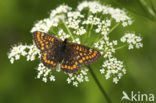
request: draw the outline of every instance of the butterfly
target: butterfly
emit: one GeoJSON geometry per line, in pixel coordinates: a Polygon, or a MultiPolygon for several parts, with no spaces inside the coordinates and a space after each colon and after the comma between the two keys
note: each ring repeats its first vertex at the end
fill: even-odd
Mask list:
{"type": "Polygon", "coordinates": [[[68,41],[66,38],[64,41],[59,38],[56,37],[42,32],[36,31],[37,32],[33,32],[33,38],[36,45],[39,50],[41,50],[42,55],[41,57],[41,61],[44,65],[45,66],[49,68],[52,67],[56,67],[58,63],[61,63],[61,69],[66,72],[69,73],[73,73],[78,71],[81,65],[85,65],[90,64],[97,60],[101,55],[99,51],[93,49],[76,43],[68,42],[68,41]]]}

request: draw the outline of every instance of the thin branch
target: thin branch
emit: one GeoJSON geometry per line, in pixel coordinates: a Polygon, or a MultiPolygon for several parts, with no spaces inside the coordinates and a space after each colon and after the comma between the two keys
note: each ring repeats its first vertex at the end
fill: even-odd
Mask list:
{"type": "Polygon", "coordinates": [[[128,45],[126,44],[121,46],[120,46],[114,49],[116,50],[124,48],[124,47],[128,45]]]}
{"type": "MultiPolygon", "coordinates": [[[[136,2],[138,2],[141,7],[142,7],[145,14],[143,14],[139,12],[136,10],[132,10],[128,8],[126,8],[128,11],[134,14],[142,16],[147,18],[151,20],[154,20],[155,22],[156,19],[149,16],[148,11],[146,11],[144,7],[140,1],[141,0],[136,0],[136,2]]],[[[125,6],[124,6],[119,2],[115,0],[112,0],[112,2],[113,2],[118,6],[123,7],[121,8],[125,8],[125,6]]],[[[153,9],[153,8],[152,7],[152,9],[153,9]]],[[[155,14],[156,14],[156,13],[155,12],[155,14]]]]}
{"type": "MultiPolygon", "coordinates": [[[[147,2],[145,0],[139,0],[140,6],[141,5],[145,13],[149,19],[151,19],[151,20],[156,20],[156,13],[155,13],[155,10],[147,4],[147,2]]],[[[150,5],[153,6],[153,5],[150,5]]],[[[152,3],[151,3],[152,4],[152,3]]]]}
{"type": "MultiPolygon", "coordinates": [[[[84,37],[85,39],[86,40],[88,39],[88,32],[89,24],[86,24],[86,31],[87,31],[84,37]]],[[[90,13],[90,9],[88,9],[87,18],[88,20],[88,16],[89,18],[91,11],[90,13]]],[[[87,41],[85,41],[82,42],[86,44],[86,42],[87,41]]]]}
{"type": "Polygon", "coordinates": [[[93,71],[91,67],[89,66],[91,65],[87,66],[89,69],[93,78],[97,85],[100,90],[105,98],[107,102],[108,103],[112,103],[110,98],[109,98],[107,94],[100,83],[93,71]]]}
{"type": "Polygon", "coordinates": [[[88,38],[90,38],[91,33],[93,26],[93,25],[92,23],[88,33],[88,38]]]}
{"type": "MultiPolygon", "coordinates": [[[[110,31],[109,31],[107,35],[111,33],[112,31],[118,27],[120,23],[117,23],[116,25],[112,27],[110,31]]],[[[100,38],[97,42],[102,41],[100,40],[104,39],[104,36],[100,38]]]]}
{"type": "Polygon", "coordinates": [[[64,21],[63,19],[62,21],[63,23],[68,32],[71,36],[72,39],[75,40],[70,30],[67,26],[65,22],[64,21]]]}
{"type": "Polygon", "coordinates": [[[151,7],[153,10],[153,11],[155,14],[156,16],[156,10],[151,0],[149,0],[151,7]]]}
{"type": "MultiPolygon", "coordinates": [[[[88,37],[89,38],[90,38],[91,32],[93,28],[93,27],[94,26],[92,22],[89,30],[88,37]]],[[[97,13],[96,12],[95,17],[97,17],[97,13]]]]}
{"type": "Polygon", "coordinates": [[[112,28],[111,29],[108,33],[109,34],[115,29],[119,26],[120,23],[118,23],[112,28]]]}

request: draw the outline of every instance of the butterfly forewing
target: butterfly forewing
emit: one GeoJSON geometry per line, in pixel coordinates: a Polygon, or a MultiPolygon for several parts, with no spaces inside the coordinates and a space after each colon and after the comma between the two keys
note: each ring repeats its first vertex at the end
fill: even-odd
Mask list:
{"type": "Polygon", "coordinates": [[[50,49],[51,48],[52,50],[54,46],[57,46],[57,43],[61,40],[51,35],[45,34],[47,33],[39,32],[34,32],[33,35],[34,40],[36,45],[38,48],[39,49],[42,51],[44,51],[50,49]]]}
{"type": "Polygon", "coordinates": [[[68,42],[67,45],[65,52],[65,54],[66,54],[61,66],[62,70],[66,71],[67,72],[76,72],[79,68],[80,65],[86,64],[90,64],[97,60],[101,55],[99,51],[98,53],[98,51],[85,46],[74,43],[72,43],[68,42]]]}

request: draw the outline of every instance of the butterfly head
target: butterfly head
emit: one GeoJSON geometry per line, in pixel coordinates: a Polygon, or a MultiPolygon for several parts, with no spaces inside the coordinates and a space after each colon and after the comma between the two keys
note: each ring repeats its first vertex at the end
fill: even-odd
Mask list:
{"type": "Polygon", "coordinates": [[[68,39],[66,38],[63,42],[62,47],[64,47],[65,50],[66,46],[68,39]]]}
{"type": "Polygon", "coordinates": [[[66,48],[67,41],[67,37],[62,43],[61,50],[62,51],[64,52],[66,48]]]}
{"type": "Polygon", "coordinates": [[[68,39],[67,37],[64,41],[64,43],[67,43],[68,39]]]}

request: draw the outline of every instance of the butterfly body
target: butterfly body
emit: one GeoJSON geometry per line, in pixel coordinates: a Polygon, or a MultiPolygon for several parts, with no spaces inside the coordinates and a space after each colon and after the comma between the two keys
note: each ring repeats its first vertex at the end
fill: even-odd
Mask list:
{"type": "Polygon", "coordinates": [[[61,62],[65,56],[65,52],[67,43],[67,39],[66,39],[62,42],[60,52],[59,62],[61,62]]]}
{"type": "Polygon", "coordinates": [[[34,32],[33,35],[34,40],[36,45],[38,49],[40,49],[42,53],[41,60],[41,61],[45,66],[50,67],[56,67],[56,66],[58,62],[61,63],[61,69],[66,72],[71,73],[78,71],[78,70],[81,65],[85,65],[90,64],[97,60],[101,55],[100,52],[97,51],[88,47],[78,44],[70,42],[66,39],[63,41],[60,39],[42,32],[34,32]]]}

